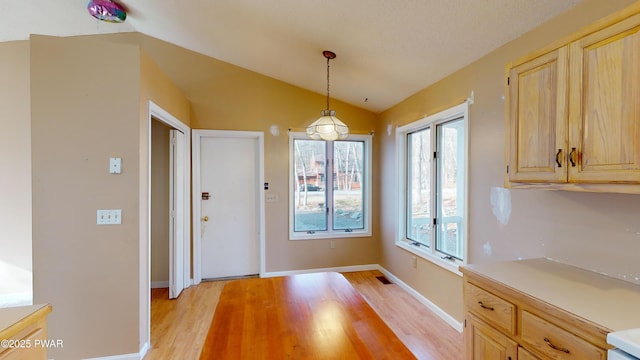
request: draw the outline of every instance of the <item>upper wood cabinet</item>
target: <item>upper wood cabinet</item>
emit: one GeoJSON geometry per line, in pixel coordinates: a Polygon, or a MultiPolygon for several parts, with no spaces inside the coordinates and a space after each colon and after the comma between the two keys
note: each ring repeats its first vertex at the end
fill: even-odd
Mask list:
{"type": "Polygon", "coordinates": [[[507,67],[506,138],[506,170],[505,183],[507,187],[532,187],[584,191],[640,193],[640,12],[640,6],[635,5],[621,13],[612,15],[609,21],[601,21],[572,36],[507,67]]]}
{"type": "Polygon", "coordinates": [[[594,33],[570,44],[571,73],[570,80],[570,116],[569,152],[570,159],[577,164],[569,166],[569,182],[640,182],[640,15],[636,15],[621,22],[594,33]]]}
{"type": "Polygon", "coordinates": [[[510,181],[553,182],[565,182],[567,178],[566,166],[563,166],[563,154],[567,145],[568,125],[567,92],[568,76],[568,52],[566,46],[509,69],[509,109],[511,146],[509,148],[509,177],[510,181]]]}

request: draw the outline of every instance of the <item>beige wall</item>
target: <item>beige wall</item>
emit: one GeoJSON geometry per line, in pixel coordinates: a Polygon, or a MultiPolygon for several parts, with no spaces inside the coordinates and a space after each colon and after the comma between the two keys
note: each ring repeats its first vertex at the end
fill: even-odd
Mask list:
{"type": "MultiPolygon", "coordinates": [[[[374,236],[369,238],[340,239],[336,241],[336,249],[331,249],[328,240],[288,241],[288,140],[287,129],[303,131],[307,125],[320,116],[320,112],[326,105],[325,95],[314,93],[232,65],[184,49],[140,34],[117,34],[107,37],[113,41],[139,44],[157,63],[162,70],[181,90],[190,99],[192,106],[191,128],[198,129],[265,131],[265,181],[270,183],[269,193],[277,194],[280,201],[266,203],[266,271],[280,271],[378,263],[377,221],[379,216],[374,212],[374,236]],[[273,137],[269,132],[269,127],[274,124],[280,127],[281,136],[273,137]]],[[[356,107],[332,100],[331,105],[355,133],[369,133],[375,126],[376,118],[374,114],[356,107]]],[[[325,68],[320,66],[318,76],[324,76],[325,68]]],[[[377,205],[378,197],[374,195],[373,206],[377,205]]],[[[373,140],[375,148],[378,140],[376,135],[373,140]]]]}
{"type": "Polygon", "coordinates": [[[0,298],[5,294],[30,293],[32,288],[31,229],[31,164],[29,64],[29,44],[26,40],[17,42],[0,43],[0,107],[2,114],[0,122],[3,133],[3,139],[0,143],[0,193],[0,280],[0,298]]]}
{"type": "MultiPolygon", "coordinates": [[[[192,99],[195,117],[193,127],[203,129],[265,131],[265,181],[271,185],[268,193],[278,195],[280,202],[266,202],[266,271],[280,271],[368,264],[378,263],[378,252],[377,231],[373,232],[374,237],[337,239],[335,249],[331,249],[329,240],[288,241],[288,208],[289,162],[287,129],[291,128],[295,131],[303,131],[306,126],[320,116],[319,111],[323,109],[323,97],[263,76],[237,69],[222,70],[230,78],[206,83],[196,91],[202,95],[192,99]],[[269,132],[270,125],[277,125],[281,130],[280,136],[274,137],[269,132]]],[[[366,133],[373,129],[375,117],[368,112],[334,101],[331,105],[336,110],[339,117],[349,125],[352,132],[366,133]]],[[[209,60],[209,66],[216,66],[220,64],[209,60]]],[[[378,222],[375,214],[372,223],[378,222]]]]}
{"type": "Polygon", "coordinates": [[[169,282],[169,202],[170,180],[169,176],[170,166],[169,162],[170,138],[169,128],[155,119],[152,123],[151,152],[151,263],[151,282],[169,282]]]}
{"type": "MultiPolygon", "coordinates": [[[[99,37],[59,38],[34,36],[28,44],[1,44],[0,53],[13,55],[16,66],[30,60],[31,105],[22,96],[12,103],[17,118],[31,119],[32,138],[34,301],[52,303],[55,309],[50,318],[50,338],[65,340],[64,351],[51,351],[50,357],[76,358],[137,352],[141,343],[148,341],[144,326],[148,313],[149,246],[147,240],[149,141],[147,100],[151,99],[193,128],[265,131],[265,179],[271,184],[269,192],[280,196],[280,202],[266,203],[267,271],[276,271],[380,263],[458,320],[462,319],[461,279],[422,260],[413,270],[410,254],[394,246],[397,208],[394,135],[386,135],[387,125],[400,126],[463,101],[474,90],[476,103],[471,106],[470,175],[470,263],[527,257],[548,256],[638,282],[634,256],[640,249],[640,229],[636,220],[640,205],[636,195],[592,194],[522,190],[511,191],[511,215],[507,224],[499,224],[491,209],[491,188],[502,187],[504,150],[503,97],[504,64],[631,2],[586,0],[575,9],[420,92],[379,116],[347,104],[331,101],[339,116],[357,133],[367,133],[374,128],[374,237],[337,240],[333,250],[326,240],[288,241],[288,128],[299,132],[323,110],[325,97],[140,34],[122,34],[99,37]],[[96,226],[95,211],[101,208],[123,208],[122,226],[96,226]],[[123,157],[123,174],[108,174],[108,157],[123,157]],[[281,128],[281,136],[273,137],[267,131],[273,123],[281,128]]],[[[24,73],[13,80],[18,86],[30,76],[24,73]]],[[[29,131],[22,125],[16,125],[17,134],[29,131]]],[[[28,138],[16,145],[28,149],[28,138]]],[[[28,99],[29,88],[21,88],[28,99]]]]}
{"type": "Polygon", "coordinates": [[[137,352],[139,332],[139,215],[139,135],[140,53],[138,47],[96,42],[88,38],[61,38],[31,36],[31,81],[33,216],[34,303],[52,303],[54,310],[49,318],[49,338],[64,340],[64,349],[50,349],[49,357],[74,359],[137,352]],[[96,209],[122,209],[122,225],[96,225],[96,209]],[[109,157],[122,157],[122,173],[115,175],[109,173],[109,157]]]}
{"type": "Polygon", "coordinates": [[[149,159],[150,143],[149,101],[153,101],[157,105],[188,126],[191,122],[191,103],[163,72],[145,51],[140,50],[140,60],[138,64],[140,71],[139,124],[139,191],[140,202],[139,213],[140,220],[139,235],[139,284],[138,288],[140,300],[139,304],[140,344],[144,344],[150,341],[148,330],[150,314],[150,288],[149,284],[150,234],[146,225],[150,220],[150,211],[147,205],[150,203],[149,174],[150,163],[149,159]]]}
{"type": "Polygon", "coordinates": [[[59,38],[40,36],[31,36],[31,124],[32,138],[34,303],[51,302],[54,310],[49,319],[49,338],[64,340],[64,348],[50,351],[49,356],[57,358],[80,358],[137,353],[141,345],[148,342],[149,272],[149,247],[147,226],[149,193],[148,171],[150,125],[148,117],[148,101],[151,100],[185,122],[189,122],[190,106],[187,100],[138,46],[112,43],[93,37],[59,38]],[[96,209],[122,209],[122,225],[96,225],[96,209]],[[122,157],[123,171],[119,175],[108,174],[109,157],[122,157]]]}
{"type": "MultiPolygon", "coordinates": [[[[525,190],[509,190],[511,201],[503,204],[511,213],[506,225],[499,222],[491,202],[491,189],[503,187],[504,155],[504,70],[507,63],[633,2],[586,0],[574,9],[495,51],[478,61],[414,95],[385,112],[380,116],[380,133],[390,124],[395,128],[462,102],[474,91],[475,102],[470,108],[469,263],[475,263],[545,256],[640,283],[636,254],[640,253],[640,224],[637,220],[640,213],[640,195],[598,194],[525,190]]],[[[422,260],[416,270],[411,268],[411,254],[395,246],[397,195],[394,191],[382,190],[381,210],[382,214],[382,264],[458,320],[462,320],[462,294],[461,279],[422,260]]],[[[397,182],[395,172],[395,134],[388,136],[384,135],[380,160],[382,182],[392,189],[397,182]]]]}

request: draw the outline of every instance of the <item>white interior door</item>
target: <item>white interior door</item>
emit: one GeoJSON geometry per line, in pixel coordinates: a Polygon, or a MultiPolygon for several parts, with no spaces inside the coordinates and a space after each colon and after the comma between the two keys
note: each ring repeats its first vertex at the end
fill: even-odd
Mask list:
{"type": "Polygon", "coordinates": [[[258,274],[260,270],[260,251],[262,192],[262,137],[256,137],[254,133],[232,132],[218,131],[213,135],[200,137],[199,155],[200,177],[200,196],[198,200],[200,207],[200,225],[201,279],[211,279],[229,277],[238,277],[258,274]]]}
{"type": "Polygon", "coordinates": [[[170,132],[170,141],[171,147],[170,152],[170,196],[169,194],[170,202],[169,216],[170,230],[169,240],[170,246],[169,297],[172,299],[177,298],[185,287],[185,268],[184,264],[185,252],[185,246],[184,231],[185,223],[182,209],[184,209],[186,198],[184,190],[185,186],[185,168],[186,136],[183,132],[173,129],[170,132]]]}

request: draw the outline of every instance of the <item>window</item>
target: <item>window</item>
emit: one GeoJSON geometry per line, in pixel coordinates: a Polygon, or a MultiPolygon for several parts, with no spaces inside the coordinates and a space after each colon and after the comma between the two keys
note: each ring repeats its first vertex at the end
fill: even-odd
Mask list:
{"type": "Polygon", "coordinates": [[[399,128],[397,134],[399,181],[399,234],[397,245],[451,270],[457,271],[457,265],[464,263],[465,259],[467,239],[467,208],[466,204],[467,192],[468,104],[465,103],[399,128]]]}
{"type": "Polygon", "coordinates": [[[370,236],[370,208],[371,190],[370,186],[371,170],[371,136],[350,135],[348,140],[330,141],[308,139],[305,133],[290,133],[290,240],[363,236],[370,236]]]}

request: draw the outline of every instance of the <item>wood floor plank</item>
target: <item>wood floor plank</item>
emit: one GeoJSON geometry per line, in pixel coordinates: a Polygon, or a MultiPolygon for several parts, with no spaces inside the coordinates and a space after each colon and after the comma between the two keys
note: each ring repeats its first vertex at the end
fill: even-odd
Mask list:
{"type": "Polygon", "coordinates": [[[228,281],[220,281],[216,282],[204,282],[196,286],[185,289],[177,300],[168,300],[168,289],[152,289],[151,294],[151,348],[143,360],[170,359],[198,359],[212,320],[215,309],[222,289],[228,281]]]}
{"type": "MultiPolygon", "coordinates": [[[[383,276],[379,271],[365,271],[363,272],[342,273],[345,277],[406,346],[418,359],[455,360],[463,358],[463,344],[462,335],[443,321],[396,284],[383,285],[375,276],[383,276]]],[[[168,289],[152,289],[151,310],[151,349],[143,360],[170,359],[198,359],[208,332],[218,300],[223,288],[229,281],[205,282],[186,289],[178,300],[168,300],[168,289]]],[[[274,359],[294,359],[298,355],[309,358],[309,354],[285,353],[280,346],[272,343],[267,352],[274,359]]],[[[274,310],[246,316],[262,316],[260,323],[264,321],[268,324],[282,321],[283,314],[282,310],[274,310]]],[[[297,340],[294,327],[282,330],[283,336],[291,347],[297,340]]],[[[367,328],[355,323],[352,331],[359,332],[358,337],[366,337],[367,328]]],[[[295,310],[299,316],[308,316],[309,306],[297,306],[295,310]]],[[[233,329],[234,333],[242,336],[239,329],[233,329]]],[[[325,337],[324,341],[330,344],[330,337],[325,337]]]]}
{"type": "Polygon", "coordinates": [[[343,273],[346,278],[362,295],[376,312],[413,353],[418,359],[449,360],[458,360],[464,358],[463,335],[453,328],[396,284],[385,285],[376,278],[384,275],[378,270],[343,273]]]}
{"type": "Polygon", "coordinates": [[[260,279],[237,280],[227,284],[223,290],[201,356],[202,360],[215,359],[277,359],[281,358],[304,359],[415,359],[413,355],[347,280],[340,273],[327,272],[260,279]],[[271,312],[280,312],[277,321],[268,322],[265,315],[271,312]],[[279,348],[284,354],[277,353],[279,348]]]}

